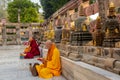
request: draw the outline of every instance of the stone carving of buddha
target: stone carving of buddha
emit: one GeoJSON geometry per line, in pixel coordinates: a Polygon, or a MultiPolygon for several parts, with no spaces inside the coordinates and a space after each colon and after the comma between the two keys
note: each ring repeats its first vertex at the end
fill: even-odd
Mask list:
{"type": "Polygon", "coordinates": [[[116,17],[116,13],[114,4],[111,2],[109,6],[109,14],[106,21],[105,26],[105,33],[106,31],[105,36],[107,38],[115,38],[119,36],[120,32],[119,24],[117,18],[116,17]]]}
{"type": "Polygon", "coordinates": [[[102,31],[101,30],[101,26],[102,28],[101,23],[101,19],[98,15],[98,17],[96,21],[96,28],[92,35],[93,35],[93,45],[96,46],[102,46],[104,35],[102,31]]]}
{"type": "Polygon", "coordinates": [[[118,20],[116,16],[116,13],[114,4],[111,2],[109,6],[109,13],[105,23],[105,34],[103,46],[108,47],[115,47],[115,43],[120,41],[120,28],[118,20]]]}

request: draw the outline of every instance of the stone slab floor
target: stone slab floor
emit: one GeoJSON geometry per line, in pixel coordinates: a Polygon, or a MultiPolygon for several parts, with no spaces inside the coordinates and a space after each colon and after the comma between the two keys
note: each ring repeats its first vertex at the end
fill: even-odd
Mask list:
{"type": "Polygon", "coordinates": [[[51,79],[44,79],[36,77],[33,77],[30,72],[29,69],[29,63],[33,63],[37,62],[41,63],[37,60],[35,59],[28,59],[30,60],[26,59],[27,60],[23,59],[19,59],[19,53],[23,51],[24,47],[22,46],[16,46],[12,45],[10,46],[6,46],[0,47],[0,80],[67,80],[62,76],[58,77],[54,77],[51,79]]]}

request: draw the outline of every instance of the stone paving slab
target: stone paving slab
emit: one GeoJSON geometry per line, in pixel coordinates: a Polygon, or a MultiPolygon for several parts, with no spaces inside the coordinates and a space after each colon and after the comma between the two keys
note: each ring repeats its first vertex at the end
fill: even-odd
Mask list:
{"type": "Polygon", "coordinates": [[[0,47],[0,80],[67,80],[62,76],[58,77],[54,77],[51,79],[44,79],[36,77],[33,77],[30,72],[29,69],[29,63],[36,63],[36,62],[40,63],[38,60],[34,59],[19,59],[19,53],[23,51],[24,47],[22,46],[3,46],[5,47],[0,47]]]}

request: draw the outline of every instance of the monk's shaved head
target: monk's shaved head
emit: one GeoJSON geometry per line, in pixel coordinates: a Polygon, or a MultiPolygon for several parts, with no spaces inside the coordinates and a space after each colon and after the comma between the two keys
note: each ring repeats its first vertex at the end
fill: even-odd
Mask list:
{"type": "Polygon", "coordinates": [[[51,40],[47,40],[45,44],[47,46],[45,47],[49,49],[52,45],[53,43],[51,40]]]}
{"type": "Polygon", "coordinates": [[[52,44],[52,41],[51,40],[47,40],[46,43],[47,44],[52,44]]]}

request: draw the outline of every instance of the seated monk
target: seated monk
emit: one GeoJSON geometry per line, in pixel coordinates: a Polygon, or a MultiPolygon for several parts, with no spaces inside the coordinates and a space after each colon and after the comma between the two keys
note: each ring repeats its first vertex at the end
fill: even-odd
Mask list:
{"type": "Polygon", "coordinates": [[[28,58],[26,59],[33,58],[35,56],[40,55],[39,49],[35,39],[34,38],[30,38],[29,43],[29,44],[25,49],[23,53],[21,53],[21,56],[24,56],[24,58],[28,58]]]}
{"type": "Polygon", "coordinates": [[[56,47],[54,43],[53,43],[49,40],[44,44],[46,44],[46,48],[48,48],[48,52],[47,57],[46,59],[40,58],[38,59],[42,61],[42,64],[35,63],[33,67],[32,67],[30,63],[30,69],[32,73],[33,76],[38,76],[42,78],[47,78],[45,79],[50,78],[52,78],[54,76],[59,76],[61,73],[61,68],[60,57],[60,53],[58,49],[56,47]]]}

